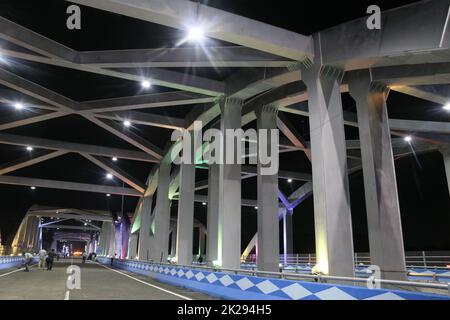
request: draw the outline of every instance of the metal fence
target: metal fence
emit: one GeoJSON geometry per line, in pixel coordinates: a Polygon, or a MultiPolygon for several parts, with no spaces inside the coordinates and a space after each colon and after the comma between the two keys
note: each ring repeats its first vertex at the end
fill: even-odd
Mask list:
{"type": "MultiPolygon", "coordinates": [[[[417,252],[406,252],[405,255],[406,265],[409,267],[436,268],[448,268],[450,265],[450,252],[432,252],[421,251],[417,252]]],[[[301,265],[316,265],[316,258],[315,254],[289,254],[288,256],[280,255],[280,263],[294,266],[301,265]]],[[[354,263],[356,266],[361,265],[367,266],[371,265],[370,253],[354,253],[354,263]]],[[[249,264],[256,263],[256,254],[250,254],[242,261],[249,264]]]]}
{"type": "MultiPolygon", "coordinates": [[[[252,276],[259,277],[274,278],[290,280],[295,280],[312,282],[334,284],[344,284],[352,286],[369,286],[373,288],[379,286],[383,288],[391,288],[399,290],[414,291],[420,291],[424,292],[423,289],[431,289],[435,293],[446,295],[450,295],[450,283],[423,282],[409,281],[403,281],[379,279],[372,277],[367,278],[351,277],[344,277],[321,275],[314,275],[301,273],[281,272],[268,272],[251,269],[233,269],[218,267],[212,267],[202,264],[184,265],[165,263],[157,263],[141,260],[127,260],[130,261],[150,264],[154,264],[162,266],[174,266],[183,268],[201,270],[213,272],[223,272],[231,274],[252,276]]],[[[99,256],[98,258],[103,258],[99,256]]]]}

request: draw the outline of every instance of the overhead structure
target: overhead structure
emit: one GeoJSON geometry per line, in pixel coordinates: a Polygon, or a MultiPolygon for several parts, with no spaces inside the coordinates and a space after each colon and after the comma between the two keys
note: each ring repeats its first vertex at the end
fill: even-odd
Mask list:
{"type": "MultiPolygon", "coordinates": [[[[252,206],[257,214],[257,234],[244,251],[244,257],[256,246],[259,271],[278,271],[281,246],[285,257],[293,248],[292,217],[294,208],[310,196],[314,196],[314,210],[317,265],[315,271],[336,276],[353,276],[353,236],[348,175],[363,170],[372,264],[378,265],[385,279],[406,279],[402,230],[394,161],[405,156],[440,150],[444,156],[446,172],[450,176],[448,149],[450,127],[449,123],[404,119],[388,119],[388,92],[395,91],[443,105],[450,103],[450,97],[434,87],[450,84],[450,26],[448,22],[449,0],[422,1],[381,13],[382,29],[375,31],[367,29],[365,17],[307,36],[187,0],[71,0],[74,3],[188,32],[197,27],[197,36],[225,41],[234,45],[209,47],[207,53],[196,46],[82,52],[69,48],[0,16],[0,38],[23,49],[0,49],[0,54],[7,59],[60,67],[108,77],[163,87],[167,92],[85,101],[75,101],[0,66],[0,102],[10,104],[19,98],[36,111],[30,118],[0,118],[0,132],[69,116],[78,116],[128,144],[129,149],[84,144],[5,133],[0,133],[0,144],[43,149],[41,154],[0,166],[0,184],[28,186],[130,196],[140,199],[130,225],[118,223],[106,215],[98,215],[102,222],[98,247],[103,255],[164,262],[169,258],[179,264],[190,265],[197,256],[205,254],[207,264],[239,269],[241,258],[241,207],[252,206]],[[267,164],[260,161],[252,164],[214,164],[198,161],[194,155],[203,155],[208,144],[193,152],[190,164],[175,165],[169,155],[182,142],[156,143],[156,136],[141,134],[134,126],[148,126],[161,130],[194,132],[196,121],[201,121],[202,128],[212,128],[223,133],[228,129],[240,129],[255,124],[258,129],[279,130],[282,134],[278,148],[271,156],[277,159],[284,153],[304,153],[313,173],[280,169],[264,175],[267,164]],[[15,176],[13,172],[69,153],[76,153],[123,182],[123,187],[98,185],[15,176]],[[155,164],[144,184],[104,157],[155,164]],[[234,68],[232,74],[221,81],[194,73],[180,73],[180,68],[234,68]],[[257,199],[242,199],[241,182],[256,177],[257,199]],[[277,184],[280,179],[305,183],[290,195],[284,195],[277,184]],[[207,226],[195,220],[195,203],[207,206],[207,226]],[[356,103],[357,114],[344,111],[342,96],[349,93],[356,103]],[[309,132],[302,135],[301,124],[291,119],[291,115],[309,117],[309,132]],[[359,140],[345,139],[345,126],[359,129],[359,140]],[[170,115],[172,110],[187,107],[191,109],[184,117],[170,115]],[[208,181],[196,181],[197,170],[208,170],[208,181]],[[283,243],[279,244],[279,223],[282,219],[283,243]],[[176,204],[178,213],[175,221],[170,208],[176,204]],[[198,230],[198,246],[193,245],[194,230],[198,230]],[[141,68],[148,68],[148,79],[141,76],[141,68]]],[[[40,245],[42,209],[32,209],[24,219],[14,240],[14,246],[35,249],[40,245]]],[[[252,159],[252,139],[245,137],[237,142],[248,144],[243,156],[252,159]]],[[[70,212],[47,213],[47,217],[69,218],[70,212]]],[[[86,212],[78,215],[88,217],[97,216],[86,212]]],[[[86,226],[89,231],[97,230],[97,226],[86,226]]],[[[229,151],[222,146],[220,152],[226,155],[229,151]]],[[[269,141],[263,148],[272,148],[269,141]]]]}

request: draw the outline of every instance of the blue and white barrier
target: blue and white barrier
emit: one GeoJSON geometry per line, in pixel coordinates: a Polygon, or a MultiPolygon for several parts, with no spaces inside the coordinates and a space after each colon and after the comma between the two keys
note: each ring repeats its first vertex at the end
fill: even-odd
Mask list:
{"type": "Polygon", "coordinates": [[[0,256],[0,270],[5,269],[14,268],[12,267],[17,267],[23,264],[24,261],[24,257],[20,256],[0,256]]]}
{"type": "MultiPolygon", "coordinates": [[[[450,300],[450,296],[386,289],[372,289],[361,287],[299,281],[230,274],[223,272],[216,272],[206,269],[192,269],[185,267],[166,265],[130,260],[114,260],[113,266],[122,269],[135,273],[151,277],[157,280],[226,299],[239,300],[450,300]]],[[[98,257],[97,261],[103,264],[110,264],[110,258],[98,257]]]]}

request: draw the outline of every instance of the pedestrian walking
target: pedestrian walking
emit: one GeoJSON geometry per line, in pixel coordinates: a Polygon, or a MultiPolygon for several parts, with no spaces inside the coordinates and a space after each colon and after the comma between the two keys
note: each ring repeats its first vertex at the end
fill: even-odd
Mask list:
{"type": "Polygon", "coordinates": [[[111,264],[110,264],[112,268],[114,261],[115,257],[116,259],[117,253],[115,253],[114,256],[111,257],[111,264]]]}
{"type": "Polygon", "coordinates": [[[49,251],[46,261],[47,265],[47,271],[51,271],[53,266],[54,259],[56,255],[55,251],[53,248],[50,253],[49,251]]]}
{"type": "Polygon", "coordinates": [[[39,262],[38,267],[39,269],[44,270],[45,268],[45,262],[47,254],[47,251],[45,249],[41,249],[38,254],[39,258],[39,262]]]}

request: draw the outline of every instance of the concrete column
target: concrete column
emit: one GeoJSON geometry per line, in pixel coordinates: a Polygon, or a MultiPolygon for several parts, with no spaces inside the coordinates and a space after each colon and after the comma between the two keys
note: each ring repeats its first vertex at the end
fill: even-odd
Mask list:
{"type": "Polygon", "coordinates": [[[287,262],[287,255],[292,254],[293,254],[293,224],[292,226],[293,220],[293,211],[291,208],[290,210],[286,210],[283,216],[283,233],[284,261],[285,265],[287,262]]]}
{"type": "Polygon", "coordinates": [[[153,199],[153,195],[147,195],[143,200],[141,204],[141,208],[140,212],[141,218],[141,223],[139,233],[139,250],[138,255],[141,260],[148,260],[151,258],[150,253],[150,248],[151,238],[150,233],[151,211],[153,199]]]}
{"type": "Polygon", "coordinates": [[[382,278],[406,280],[406,272],[403,239],[399,204],[389,122],[386,104],[388,89],[382,84],[373,83],[371,79],[371,72],[367,70],[349,73],[349,85],[350,93],[356,101],[361,147],[365,193],[368,222],[371,263],[380,267],[382,278]]]}
{"type": "Polygon", "coordinates": [[[109,230],[111,222],[103,222],[102,232],[103,244],[103,250],[102,248],[103,255],[108,256],[109,254],[109,247],[110,235],[109,230]]]}
{"type": "Polygon", "coordinates": [[[205,248],[205,236],[206,234],[203,226],[199,226],[199,253],[198,251],[199,256],[204,256],[205,248]]]}
{"type": "Polygon", "coordinates": [[[344,73],[340,70],[320,65],[321,55],[320,47],[315,39],[316,59],[311,66],[302,68],[302,79],[308,87],[310,132],[312,162],[314,206],[316,247],[317,264],[316,269],[322,273],[337,276],[354,276],[353,251],[353,243],[350,204],[346,151],[346,145],[340,85],[344,73]]]}
{"type": "Polygon", "coordinates": [[[110,256],[114,256],[117,253],[119,255],[118,249],[116,246],[116,240],[115,223],[113,222],[111,222],[109,226],[108,232],[109,234],[109,254],[110,256]]]}
{"type": "Polygon", "coordinates": [[[171,242],[171,250],[170,255],[171,257],[175,257],[176,255],[176,244],[177,234],[177,230],[176,226],[175,226],[172,231],[171,242]]]}
{"type": "Polygon", "coordinates": [[[28,247],[32,248],[33,251],[35,251],[35,242],[36,234],[39,234],[39,231],[37,231],[39,223],[40,223],[40,219],[36,217],[28,217],[29,221],[28,226],[29,226],[27,231],[28,237],[27,243],[28,247]],[[35,220],[38,219],[38,221],[35,220]]]}
{"type": "Polygon", "coordinates": [[[52,243],[50,249],[54,249],[56,253],[57,249],[57,241],[56,240],[52,240],[52,243]]]}
{"type": "Polygon", "coordinates": [[[160,164],[158,176],[158,186],[154,218],[155,228],[155,237],[153,243],[153,248],[151,256],[154,261],[167,262],[169,240],[170,218],[170,210],[169,189],[170,179],[171,163],[164,161],[160,164]]]}
{"type": "Polygon", "coordinates": [[[38,246],[38,241],[40,233],[39,227],[40,221],[40,219],[36,217],[30,217],[31,223],[29,230],[29,234],[28,243],[29,247],[31,247],[33,251],[37,250],[38,246]]]}
{"type": "Polygon", "coordinates": [[[102,255],[106,255],[106,249],[105,251],[106,241],[106,222],[103,222],[102,224],[102,228],[100,233],[100,237],[99,239],[101,252],[99,253],[102,255]]]}
{"type": "Polygon", "coordinates": [[[240,268],[241,242],[241,159],[237,159],[237,151],[241,146],[241,141],[233,135],[227,135],[225,130],[230,130],[241,129],[241,112],[243,101],[239,99],[229,98],[225,98],[220,101],[221,115],[221,129],[224,140],[223,147],[224,164],[220,164],[219,195],[219,199],[218,254],[218,263],[225,268],[232,268],[236,269],[240,268]],[[234,157],[234,161],[229,162],[233,164],[226,164],[226,158],[232,158],[228,151],[233,151],[234,157]],[[231,144],[230,138],[234,140],[234,150],[226,148],[227,144],[231,144]]]}
{"type": "Polygon", "coordinates": [[[29,233],[31,221],[29,217],[26,217],[25,220],[24,231],[22,239],[24,249],[25,247],[28,252],[28,241],[30,233],[30,231],[29,233]]]}
{"type": "MultiPolygon", "coordinates": [[[[277,272],[279,271],[279,258],[280,254],[279,245],[279,219],[278,182],[278,168],[274,174],[269,174],[262,171],[269,166],[260,162],[260,157],[258,157],[257,195],[258,211],[257,223],[258,241],[258,253],[257,260],[258,270],[277,272]]],[[[272,139],[270,130],[277,129],[277,107],[268,105],[260,108],[257,112],[257,123],[258,131],[263,130],[269,130],[267,135],[266,150],[271,150],[272,139]]],[[[260,156],[263,141],[258,141],[258,148],[260,156]]],[[[278,157],[278,152],[270,157],[278,157]]]]}
{"type": "Polygon", "coordinates": [[[177,226],[177,245],[176,249],[177,257],[177,263],[183,265],[191,265],[193,256],[193,235],[194,207],[195,185],[195,164],[180,164],[180,181],[177,226]]]}
{"type": "Polygon", "coordinates": [[[206,257],[206,261],[211,264],[215,261],[218,261],[218,239],[219,237],[218,232],[219,206],[219,188],[220,168],[218,164],[213,164],[209,166],[208,179],[208,187],[207,222],[207,231],[208,233],[206,249],[207,249],[206,257]]]}
{"type": "Polygon", "coordinates": [[[129,238],[128,253],[127,255],[128,259],[132,259],[136,258],[137,254],[137,247],[138,235],[136,234],[131,234],[129,238]]]}
{"type": "Polygon", "coordinates": [[[19,227],[19,229],[17,233],[17,242],[12,244],[17,246],[18,247],[14,248],[18,253],[22,253],[23,249],[25,249],[24,246],[24,238],[26,231],[26,227],[27,219],[23,219],[19,227]]]}
{"type": "Polygon", "coordinates": [[[446,176],[447,180],[449,194],[450,196],[450,149],[446,148],[442,148],[444,149],[440,149],[440,151],[443,157],[443,161],[444,163],[446,176]]]}

